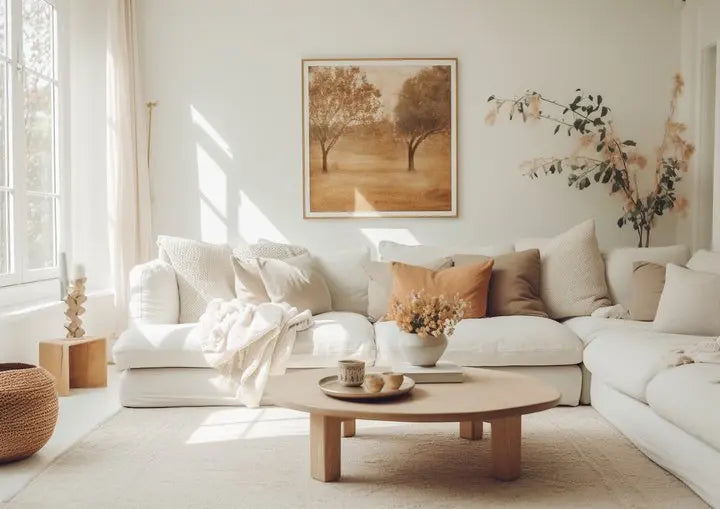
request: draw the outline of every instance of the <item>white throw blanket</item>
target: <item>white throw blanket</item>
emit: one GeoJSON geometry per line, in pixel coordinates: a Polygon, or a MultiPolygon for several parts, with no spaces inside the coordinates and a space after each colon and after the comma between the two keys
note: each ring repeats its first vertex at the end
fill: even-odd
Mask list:
{"type": "Polygon", "coordinates": [[[284,374],[286,364],[293,348],[297,332],[310,327],[313,322],[309,309],[302,312],[286,304],[264,303],[257,305],[244,303],[236,299],[226,301],[214,298],[208,305],[195,330],[202,339],[203,352],[221,355],[213,355],[211,364],[235,385],[237,399],[248,407],[259,407],[269,375],[284,374]]]}
{"type": "Polygon", "coordinates": [[[677,356],[674,360],[673,365],[677,366],[685,364],[696,363],[713,363],[720,364],[720,337],[714,340],[705,341],[672,352],[677,356]]]}

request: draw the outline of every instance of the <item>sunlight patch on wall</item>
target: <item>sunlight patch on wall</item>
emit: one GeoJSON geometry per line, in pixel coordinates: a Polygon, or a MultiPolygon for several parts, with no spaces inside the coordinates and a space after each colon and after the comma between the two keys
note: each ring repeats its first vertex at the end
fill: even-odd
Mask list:
{"type": "Polygon", "coordinates": [[[213,158],[198,144],[196,147],[198,180],[200,195],[200,219],[201,239],[206,242],[223,243],[228,242],[227,213],[227,178],[224,172],[213,158]]]}
{"type": "Polygon", "coordinates": [[[191,105],[190,107],[192,120],[194,124],[207,134],[210,139],[226,154],[228,158],[232,159],[233,155],[227,142],[197,109],[191,105]]]}
{"type": "Polygon", "coordinates": [[[238,227],[241,238],[248,244],[257,242],[260,238],[279,242],[288,242],[288,240],[274,225],[268,218],[247,195],[244,191],[240,191],[240,205],[238,209],[238,227]]]}

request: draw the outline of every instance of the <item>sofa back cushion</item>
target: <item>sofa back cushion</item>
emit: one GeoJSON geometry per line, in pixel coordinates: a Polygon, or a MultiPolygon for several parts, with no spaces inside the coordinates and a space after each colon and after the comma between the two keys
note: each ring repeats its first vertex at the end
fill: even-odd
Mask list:
{"type": "Polygon", "coordinates": [[[430,296],[444,296],[450,299],[457,295],[466,302],[464,318],[482,318],[486,315],[488,291],[494,261],[489,258],[484,261],[461,267],[453,267],[436,271],[417,266],[410,265],[392,261],[393,285],[392,299],[402,302],[407,301],[413,292],[423,291],[430,296]]]}
{"type": "Polygon", "coordinates": [[[368,290],[369,278],[365,270],[365,266],[370,260],[370,253],[368,247],[359,248],[327,253],[313,253],[313,260],[316,268],[323,276],[328,286],[332,302],[332,310],[358,313],[365,315],[368,308],[368,290]]]}
{"type": "Polygon", "coordinates": [[[159,259],[156,259],[132,268],[129,275],[129,295],[128,318],[132,324],[177,324],[179,317],[179,303],[178,284],[175,271],[169,263],[159,259]]]}
{"type": "Polygon", "coordinates": [[[687,268],[694,270],[716,274],[720,274],[720,252],[716,251],[700,250],[694,254],[687,263],[687,268]]]}
{"type": "Polygon", "coordinates": [[[482,246],[463,248],[447,246],[411,245],[406,245],[384,240],[379,243],[378,248],[380,261],[393,262],[399,262],[411,265],[422,266],[428,266],[443,258],[450,257],[456,253],[475,254],[491,257],[507,253],[513,252],[513,247],[509,244],[505,245],[501,244],[497,245],[482,246]]]}
{"type": "Polygon", "coordinates": [[[234,284],[234,275],[231,258],[231,248],[227,245],[220,245],[169,236],[159,236],[157,242],[161,259],[171,264],[176,273],[179,295],[179,323],[186,323],[197,322],[206,309],[208,302],[214,298],[231,299],[235,297],[234,284]]]}
{"type": "Polygon", "coordinates": [[[670,263],[678,265],[685,265],[690,255],[688,248],[683,245],[675,245],[662,247],[642,248],[618,248],[610,250],[605,256],[606,276],[610,297],[614,304],[622,304],[625,308],[631,309],[632,295],[633,263],[643,261],[663,265],[670,263]]]}
{"type": "Polygon", "coordinates": [[[717,307],[720,302],[720,275],[691,270],[674,264],[667,264],[665,285],[661,296],[653,326],[654,330],[667,333],[720,337],[720,314],[717,307]]]}

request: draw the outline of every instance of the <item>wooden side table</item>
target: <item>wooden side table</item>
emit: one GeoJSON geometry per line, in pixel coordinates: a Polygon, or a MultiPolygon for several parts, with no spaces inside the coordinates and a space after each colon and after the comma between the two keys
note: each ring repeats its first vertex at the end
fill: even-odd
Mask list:
{"type": "Polygon", "coordinates": [[[53,375],[56,381],[58,395],[63,396],[68,395],[71,388],[95,388],[107,386],[107,345],[106,338],[100,337],[87,337],[74,339],[58,339],[39,341],[39,364],[53,375]]]}

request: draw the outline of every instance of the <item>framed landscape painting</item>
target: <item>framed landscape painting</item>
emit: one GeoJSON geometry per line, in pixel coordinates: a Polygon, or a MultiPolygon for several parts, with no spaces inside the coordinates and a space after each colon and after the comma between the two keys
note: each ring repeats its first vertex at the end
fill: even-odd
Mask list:
{"type": "Polygon", "coordinates": [[[431,58],[399,59],[322,59],[302,61],[303,107],[303,174],[304,218],[379,217],[457,217],[457,58],[431,58]]]}

